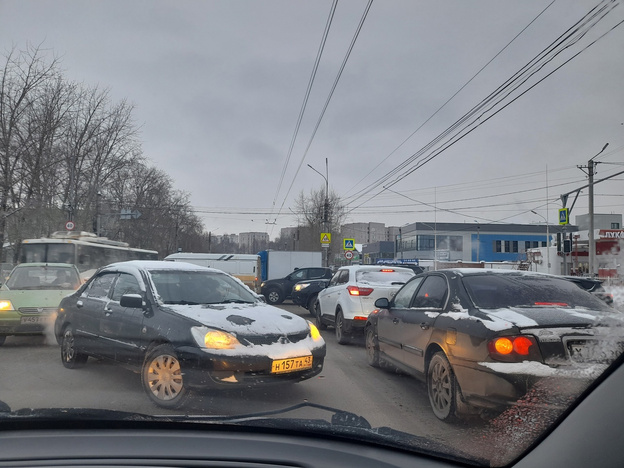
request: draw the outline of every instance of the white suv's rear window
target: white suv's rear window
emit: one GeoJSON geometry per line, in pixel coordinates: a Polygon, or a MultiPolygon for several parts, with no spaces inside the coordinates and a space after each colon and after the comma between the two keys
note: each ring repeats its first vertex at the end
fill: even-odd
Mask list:
{"type": "Polygon", "coordinates": [[[415,274],[408,271],[398,271],[391,269],[386,269],[382,270],[356,271],[356,282],[359,283],[375,284],[400,285],[408,281],[415,274]]]}

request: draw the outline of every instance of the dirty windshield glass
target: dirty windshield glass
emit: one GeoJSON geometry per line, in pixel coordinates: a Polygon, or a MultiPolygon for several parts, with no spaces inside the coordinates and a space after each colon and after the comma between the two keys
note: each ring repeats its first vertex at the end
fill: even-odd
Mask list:
{"type": "Polygon", "coordinates": [[[386,269],[378,271],[356,271],[356,282],[361,283],[367,283],[371,284],[373,283],[382,284],[403,284],[409,280],[414,274],[409,271],[398,271],[390,269],[386,269]]]}
{"type": "Polygon", "coordinates": [[[233,302],[254,303],[258,300],[246,287],[230,277],[222,274],[197,271],[186,272],[170,271],[151,271],[149,274],[153,282],[157,296],[166,304],[215,304],[227,302],[233,302]]]}
{"type": "Polygon", "coordinates": [[[76,419],[127,422],[114,411],[130,413],[133,422],[161,418],[163,429],[179,419],[210,433],[217,425],[260,426],[286,442],[294,433],[352,442],[360,456],[370,447],[397,448],[399,453],[479,466],[511,465],[532,450],[609,374],[624,345],[624,0],[0,0],[0,439],[15,417],[36,429],[44,417],[77,428],[76,419]],[[7,282],[10,270],[47,263],[20,271],[7,282]],[[68,267],[68,281],[54,265],[68,267]]]}
{"type": "Polygon", "coordinates": [[[540,277],[513,276],[497,277],[493,275],[475,275],[464,278],[463,282],[477,307],[486,308],[521,307],[574,307],[597,311],[614,312],[604,302],[580,289],[574,283],[565,280],[540,277]]]}
{"type": "Polygon", "coordinates": [[[18,268],[13,271],[6,283],[7,288],[13,290],[44,289],[76,289],[80,283],[78,273],[72,268],[68,268],[48,266],[33,266],[29,267],[18,268]]]}

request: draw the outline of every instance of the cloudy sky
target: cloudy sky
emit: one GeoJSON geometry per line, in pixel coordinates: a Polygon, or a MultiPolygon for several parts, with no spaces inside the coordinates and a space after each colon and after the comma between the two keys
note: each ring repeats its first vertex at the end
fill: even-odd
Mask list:
{"type": "MultiPolygon", "coordinates": [[[[276,238],[281,227],[296,225],[294,200],[301,192],[323,188],[326,181],[307,164],[324,174],[327,157],[330,188],[343,198],[349,210],[349,222],[375,221],[398,226],[416,221],[491,222],[556,223],[559,195],[586,185],[587,179],[580,167],[609,143],[598,157],[597,180],[624,170],[624,24],[624,6],[620,1],[578,0],[467,1],[463,0],[375,0],[338,0],[294,146],[290,149],[306,92],[334,1],[256,1],[0,0],[0,46],[3,52],[37,43],[60,57],[68,79],[109,88],[115,100],[127,99],[136,105],[135,118],[141,129],[144,156],[171,176],[177,188],[190,193],[193,206],[209,230],[217,234],[264,230],[276,238]],[[577,25],[592,9],[598,14],[577,25]],[[566,36],[548,55],[541,53],[566,36]],[[521,74],[531,62],[530,74],[521,74]]],[[[624,175],[596,185],[596,213],[624,212],[624,175]]],[[[587,212],[588,198],[584,189],[571,216],[587,212]]]]}

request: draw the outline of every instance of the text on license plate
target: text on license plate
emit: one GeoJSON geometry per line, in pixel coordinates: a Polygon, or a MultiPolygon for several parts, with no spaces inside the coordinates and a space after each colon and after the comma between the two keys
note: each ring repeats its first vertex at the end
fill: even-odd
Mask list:
{"type": "Polygon", "coordinates": [[[271,373],[281,373],[294,372],[311,368],[313,361],[313,356],[307,356],[294,358],[275,360],[272,362],[272,366],[271,373]]]}
{"type": "Polygon", "coordinates": [[[31,324],[46,323],[52,320],[50,315],[45,315],[47,316],[22,316],[20,320],[21,325],[22,324],[31,324]]]}

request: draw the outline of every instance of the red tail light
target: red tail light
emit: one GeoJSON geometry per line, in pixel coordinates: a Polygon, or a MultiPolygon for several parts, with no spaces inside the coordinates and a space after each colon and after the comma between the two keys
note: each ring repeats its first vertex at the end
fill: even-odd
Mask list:
{"type": "Polygon", "coordinates": [[[396,270],[390,269],[382,269],[381,272],[393,272],[396,270]]]}
{"type": "Polygon", "coordinates": [[[366,288],[354,286],[348,286],[347,289],[350,295],[355,296],[366,296],[370,295],[373,291],[375,289],[371,288],[366,288]]]}
{"type": "Polygon", "coordinates": [[[568,307],[568,305],[567,303],[559,302],[535,302],[534,305],[539,306],[549,306],[564,307],[568,307]]]}
{"type": "Polygon", "coordinates": [[[491,357],[495,360],[509,362],[521,362],[526,360],[541,361],[541,354],[535,338],[531,336],[522,335],[520,336],[514,336],[500,337],[493,339],[488,342],[488,350],[491,357]]]}

